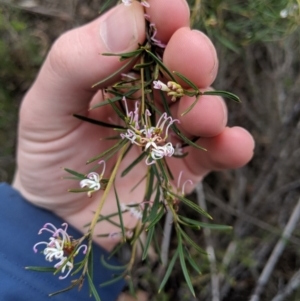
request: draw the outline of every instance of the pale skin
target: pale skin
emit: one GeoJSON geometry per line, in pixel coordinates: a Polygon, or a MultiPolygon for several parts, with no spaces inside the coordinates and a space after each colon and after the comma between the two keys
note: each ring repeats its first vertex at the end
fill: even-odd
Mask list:
{"type": "MultiPolygon", "coordinates": [[[[90,222],[102,192],[97,192],[90,198],[85,194],[74,194],[66,191],[70,188],[79,188],[79,183],[61,178],[67,175],[61,167],[65,167],[85,173],[90,169],[84,162],[108,148],[112,144],[99,139],[115,134],[110,130],[83,122],[73,117],[74,113],[87,116],[107,122],[120,122],[111,108],[107,106],[98,110],[88,111],[89,107],[102,99],[101,86],[91,89],[92,85],[121,67],[117,57],[101,56],[105,52],[127,52],[135,49],[145,40],[143,7],[137,2],[127,7],[122,4],[105,15],[86,25],[66,33],[58,39],[50,51],[36,80],[24,98],[21,108],[18,145],[18,167],[13,185],[30,202],[51,211],[84,233],[83,225],[90,222]],[[109,23],[110,19],[120,20],[120,15],[128,16],[128,20],[135,20],[134,27],[121,23],[114,26],[109,23]]],[[[201,137],[197,143],[206,148],[207,152],[188,147],[189,155],[183,160],[167,158],[175,178],[183,171],[182,182],[190,178],[195,184],[211,171],[237,168],[243,166],[252,158],[254,146],[253,138],[245,129],[238,127],[227,128],[227,109],[223,100],[216,96],[204,96],[197,104],[191,112],[184,116],[180,116],[194,100],[185,97],[171,105],[172,117],[180,120],[180,129],[189,137],[201,137]]],[[[203,33],[189,29],[189,11],[185,0],[149,0],[150,7],[147,12],[158,31],[156,38],[167,44],[163,60],[168,68],[182,73],[202,89],[208,89],[212,84],[217,74],[218,65],[217,54],[211,41],[203,33]]],[[[132,192],[130,190],[146,172],[146,164],[142,162],[124,178],[117,177],[116,186],[123,203],[141,202],[143,197],[145,186],[141,185],[132,192]]],[[[110,192],[103,209],[103,214],[114,212],[116,208],[114,193],[110,192]]],[[[110,251],[117,241],[95,238],[95,242],[110,251]]],[[[139,149],[135,148],[121,165],[121,171],[136,158],[139,149]]],[[[109,224],[97,225],[95,233],[107,233],[117,230],[109,224]]],[[[116,160],[109,160],[105,175],[107,178],[116,160]]],[[[132,218],[128,215],[124,217],[126,225],[132,218]]]]}

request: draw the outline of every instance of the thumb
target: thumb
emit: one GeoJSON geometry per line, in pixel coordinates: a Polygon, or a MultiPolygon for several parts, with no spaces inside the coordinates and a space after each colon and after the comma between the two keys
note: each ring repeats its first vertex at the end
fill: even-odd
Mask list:
{"type": "Polygon", "coordinates": [[[125,62],[120,62],[118,56],[103,56],[102,53],[109,52],[116,53],[132,51],[137,48],[139,43],[143,43],[145,36],[145,24],[143,8],[139,3],[135,2],[130,6],[126,6],[122,4],[115,7],[99,18],[84,26],[70,31],[64,34],[54,43],[36,80],[24,100],[25,104],[35,109],[39,116],[50,115],[53,113],[60,115],[64,115],[85,110],[89,101],[95,92],[91,87],[95,83],[105,78],[118,70],[125,62]]]}

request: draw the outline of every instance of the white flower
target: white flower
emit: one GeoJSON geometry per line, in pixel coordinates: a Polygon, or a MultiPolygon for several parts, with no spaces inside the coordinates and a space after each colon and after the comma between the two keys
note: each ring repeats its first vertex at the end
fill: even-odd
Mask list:
{"type": "Polygon", "coordinates": [[[98,173],[94,172],[92,172],[87,175],[87,179],[84,179],[80,181],[80,184],[81,188],[87,187],[94,190],[99,190],[101,187],[100,181],[100,177],[98,173]]]}
{"type": "Polygon", "coordinates": [[[169,92],[170,90],[168,86],[159,80],[155,81],[153,81],[153,87],[154,89],[158,89],[164,91],[169,92]]]}
{"type": "Polygon", "coordinates": [[[81,180],[79,184],[81,188],[85,188],[86,187],[90,189],[92,189],[87,193],[89,197],[90,197],[92,193],[100,189],[101,188],[101,184],[100,182],[103,177],[105,171],[106,165],[104,159],[97,163],[103,165],[102,173],[99,175],[98,173],[94,172],[92,172],[87,175],[87,179],[85,179],[81,180]]]}
{"type": "Polygon", "coordinates": [[[69,275],[72,270],[74,265],[73,264],[72,262],[67,260],[69,258],[65,257],[61,257],[61,259],[58,263],[53,266],[58,269],[63,265],[64,265],[62,269],[61,270],[62,273],[64,273],[66,268],[68,267],[68,271],[64,276],[60,276],[59,279],[65,279],[69,275]]]}
{"type": "Polygon", "coordinates": [[[164,157],[171,157],[174,153],[174,149],[171,142],[169,142],[163,146],[159,146],[153,147],[150,154],[147,158],[146,160],[146,164],[149,165],[154,164],[156,159],[157,160],[161,159],[164,157]],[[150,158],[154,159],[151,162],[150,158]]]}
{"type": "Polygon", "coordinates": [[[68,266],[68,271],[65,276],[60,276],[59,279],[65,279],[70,273],[73,268],[73,258],[78,254],[79,250],[83,248],[83,253],[86,253],[87,249],[87,245],[82,245],[77,248],[77,244],[76,241],[73,241],[66,231],[68,226],[67,222],[62,225],[64,228],[56,228],[52,223],[46,223],[40,230],[38,234],[40,234],[45,231],[49,232],[53,235],[49,238],[49,242],[43,241],[36,243],[33,248],[34,252],[37,253],[38,251],[37,246],[44,245],[46,246],[42,253],[45,255],[45,260],[51,262],[54,260],[58,260],[60,261],[53,266],[57,269],[64,265],[60,272],[64,273],[66,268],[68,266]],[[68,257],[74,252],[71,258],[68,257]]]}

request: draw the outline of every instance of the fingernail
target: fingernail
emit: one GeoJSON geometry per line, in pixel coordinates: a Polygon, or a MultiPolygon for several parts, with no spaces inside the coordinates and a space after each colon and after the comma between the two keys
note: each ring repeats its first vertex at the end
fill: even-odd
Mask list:
{"type": "Polygon", "coordinates": [[[138,34],[137,25],[134,7],[121,4],[116,7],[112,10],[106,15],[101,23],[100,28],[100,36],[108,51],[113,53],[119,52],[126,51],[131,45],[136,43],[138,39],[138,34]]]}
{"type": "Polygon", "coordinates": [[[209,38],[207,37],[208,44],[207,42],[207,44],[210,49],[210,52],[212,57],[213,63],[214,61],[213,66],[210,73],[212,79],[214,80],[216,78],[218,70],[219,62],[218,63],[218,58],[216,50],[213,44],[209,38]]]}

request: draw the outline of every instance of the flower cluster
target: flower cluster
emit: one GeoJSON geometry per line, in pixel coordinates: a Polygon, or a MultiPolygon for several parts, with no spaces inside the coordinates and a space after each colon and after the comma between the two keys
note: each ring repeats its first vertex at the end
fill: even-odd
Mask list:
{"type": "Polygon", "coordinates": [[[38,251],[37,246],[44,245],[46,246],[43,251],[46,261],[52,262],[54,260],[59,260],[54,266],[54,268],[59,269],[61,268],[61,272],[65,273],[67,267],[68,270],[64,276],[60,276],[59,279],[65,279],[69,275],[72,270],[74,266],[73,262],[75,257],[79,252],[82,248],[84,255],[87,251],[87,245],[82,245],[78,247],[78,241],[72,239],[72,237],[68,235],[67,230],[68,224],[63,222],[62,226],[64,228],[56,228],[52,223],[47,223],[39,230],[38,235],[45,231],[49,232],[53,235],[49,239],[49,241],[42,241],[35,244],[33,249],[36,254],[38,251]]]}
{"type": "Polygon", "coordinates": [[[149,154],[146,160],[146,164],[149,165],[153,164],[157,160],[161,159],[164,157],[171,157],[174,153],[174,148],[171,142],[166,142],[168,136],[168,132],[171,125],[175,122],[180,120],[174,119],[166,114],[168,113],[163,113],[157,122],[156,126],[151,126],[149,119],[151,115],[149,109],[145,110],[145,121],[143,125],[140,125],[139,114],[139,106],[138,102],[135,103],[135,107],[134,111],[129,112],[126,100],[127,99],[123,98],[124,104],[125,102],[126,114],[125,121],[128,127],[127,131],[125,133],[121,133],[120,135],[122,139],[127,139],[133,144],[135,144],[141,147],[146,151],[150,153],[149,154]]]}
{"type": "Polygon", "coordinates": [[[170,81],[166,84],[159,80],[153,82],[153,88],[156,89],[167,92],[167,96],[171,96],[171,101],[176,101],[176,100],[184,95],[184,91],[180,84],[177,83],[173,81],[170,81]]]}

